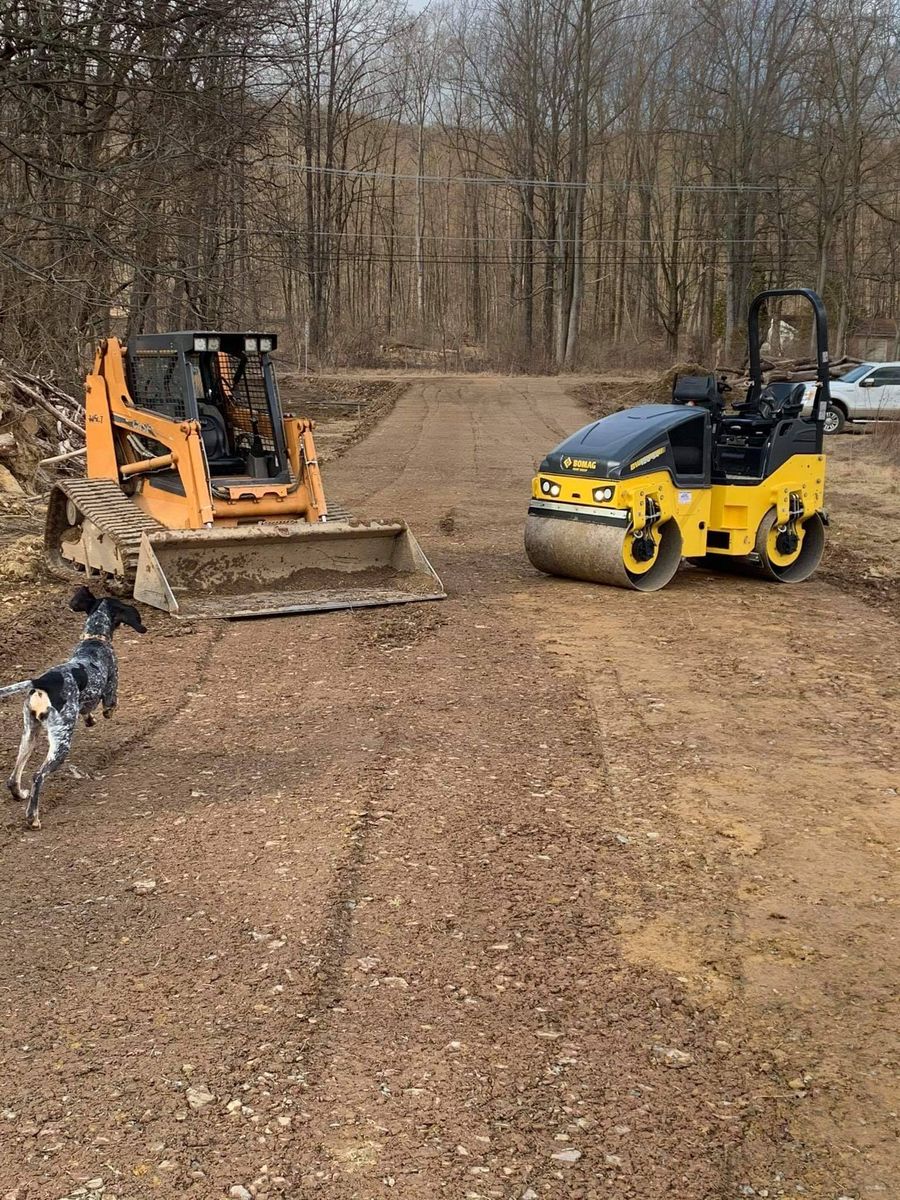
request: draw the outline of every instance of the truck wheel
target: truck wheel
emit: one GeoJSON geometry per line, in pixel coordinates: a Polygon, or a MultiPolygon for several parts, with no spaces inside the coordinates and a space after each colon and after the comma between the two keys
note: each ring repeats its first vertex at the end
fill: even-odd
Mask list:
{"type": "Polygon", "coordinates": [[[846,423],[846,417],[842,409],[832,404],[829,404],[826,413],[824,424],[824,432],[827,434],[835,434],[839,433],[843,430],[846,423]]]}

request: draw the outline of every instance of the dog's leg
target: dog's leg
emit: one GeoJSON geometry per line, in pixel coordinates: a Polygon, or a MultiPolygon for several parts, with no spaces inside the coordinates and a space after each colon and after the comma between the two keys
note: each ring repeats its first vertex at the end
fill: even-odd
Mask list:
{"type": "Polygon", "coordinates": [[[46,758],[35,775],[26,810],[26,825],[36,830],[41,828],[39,813],[40,792],[44,782],[49,775],[58,770],[65,760],[69,752],[74,722],[77,718],[77,711],[70,721],[65,721],[62,716],[54,714],[49,717],[46,723],[46,728],[49,746],[46,758]]]}
{"type": "Polygon", "coordinates": [[[96,724],[96,719],[93,712],[85,712],[83,716],[85,726],[92,729],[96,724]]]}
{"type": "Polygon", "coordinates": [[[117,707],[117,683],[118,681],[116,664],[114,660],[110,665],[109,671],[102,696],[103,714],[104,718],[110,718],[117,707]]]}
{"type": "Polygon", "coordinates": [[[28,799],[28,794],[22,787],[22,776],[34,746],[34,736],[39,724],[26,702],[23,711],[23,720],[24,728],[14,769],[8,781],[8,787],[14,799],[22,801],[28,799]]]}

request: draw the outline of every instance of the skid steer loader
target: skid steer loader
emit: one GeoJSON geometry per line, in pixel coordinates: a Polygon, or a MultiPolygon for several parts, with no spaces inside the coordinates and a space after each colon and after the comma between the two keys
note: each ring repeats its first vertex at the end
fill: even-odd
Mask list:
{"type": "Polygon", "coordinates": [[[277,347],[275,334],[188,331],[134,337],[124,346],[114,337],[101,343],[86,383],[86,478],[59,482],[50,494],[44,543],[50,567],[61,574],[101,575],[141,601],[181,617],[245,617],[363,607],[445,598],[442,584],[404,520],[357,520],[327,506],[315,450],[312,421],[282,414],[270,353],[277,347]]]}

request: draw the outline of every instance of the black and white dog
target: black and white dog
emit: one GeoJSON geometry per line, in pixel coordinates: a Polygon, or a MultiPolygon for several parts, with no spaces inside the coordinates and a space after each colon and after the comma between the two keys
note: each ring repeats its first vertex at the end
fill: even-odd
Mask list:
{"type": "Polygon", "coordinates": [[[97,599],[87,587],[80,587],[69,602],[71,610],[88,613],[82,638],[69,660],[37,677],[0,689],[0,697],[28,690],[23,709],[24,730],[14,770],[7,783],[14,799],[27,801],[26,825],[40,830],[39,806],[40,792],[45,779],[63,764],[68,755],[79,714],[90,728],[95,724],[94,709],[102,703],[103,717],[109,718],[116,708],[118,678],[117,661],[112,646],[112,635],[122,623],[142,634],[146,632],[137,609],[114,598],[97,599]],[[34,776],[30,790],[23,789],[22,777],[40,729],[46,736],[49,745],[46,758],[34,776]]]}

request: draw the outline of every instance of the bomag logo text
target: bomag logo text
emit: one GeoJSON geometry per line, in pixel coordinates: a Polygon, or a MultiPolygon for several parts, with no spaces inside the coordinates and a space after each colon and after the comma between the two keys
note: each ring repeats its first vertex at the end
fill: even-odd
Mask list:
{"type": "Polygon", "coordinates": [[[567,457],[561,461],[564,468],[582,471],[595,470],[597,466],[596,460],[578,459],[574,459],[567,457]]]}
{"type": "Polygon", "coordinates": [[[664,454],[666,447],[662,446],[652,451],[646,455],[633,462],[629,465],[629,470],[635,470],[647,464],[664,454]]]}

